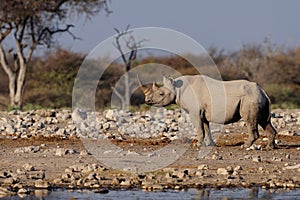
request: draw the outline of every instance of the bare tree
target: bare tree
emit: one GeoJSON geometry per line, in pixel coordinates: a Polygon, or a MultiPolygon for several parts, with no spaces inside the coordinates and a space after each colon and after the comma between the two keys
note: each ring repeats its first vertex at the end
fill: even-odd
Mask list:
{"type": "Polygon", "coordinates": [[[130,86],[131,88],[128,71],[133,68],[133,64],[136,59],[138,48],[142,47],[142,43],[146,41],[145,39],[138,41],[137,42],[132,34],[132,30],[129,30],[129,24],[124,31],[120,31],[119,29],[115,28],[115,32],[116,30],[117,34],[115,37],[115,43],[113,44],[119,52],[121,54],[121,58],[124,64],[124,75],[123,73],[124,79],[124,92],[123,94],[117,90],[113,89],[115,93],[119,98],[121,101],[122,105],[122,109],[126,109],[129,108],[130,100],[130,86]],[[124,49],[127,48],[130,52],[127,56],[124,49]],[[119,40],[123,39],[123,43],[119,40]]]}
{"type": "Polygon", "coordinates": [[[69,33],[75,40],[76,38],[69,29],[75,26],[66,23],[66,20],[75,16],[83,16],[89,19],[101,10],[105,10],[108,14],[110,12],[106,0],[92,0],[88,1],[80,0],[1,0],[0,9],[0,63],[8,77],[9,81],[9,93],[11,106],[21,108],[22,106],[22,100],[28,64],[30,61],[34,52],[38,46],[43,46],[50,47],[54,42],[54,36],[60,33],[69,33]]]}

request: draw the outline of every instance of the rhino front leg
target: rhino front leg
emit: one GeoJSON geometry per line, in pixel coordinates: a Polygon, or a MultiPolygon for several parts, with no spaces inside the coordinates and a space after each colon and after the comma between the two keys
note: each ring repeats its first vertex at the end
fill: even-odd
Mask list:
{"type": "Polygon", "coordinates": [[[204,135],[205,133],[203,120],[201,119],[199,115],[195,114],[192,114],[190,115],[192,123],[195,128],[197,132],[197,139],[198,141],[197,146],[199,146],[199,147],[204,144],[204,135]]]}

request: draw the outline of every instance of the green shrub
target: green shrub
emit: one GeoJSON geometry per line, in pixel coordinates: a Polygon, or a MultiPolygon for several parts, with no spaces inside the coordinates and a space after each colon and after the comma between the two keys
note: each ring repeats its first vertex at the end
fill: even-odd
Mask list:
{"type": "Polygon", "coordinates": [[[269,96],[273,105],[273,108],[295,108],[300,107],[300,100],[297,88],[287,85],[282,84],[278,84],[272,83],[274,84],[269,84],[265,86],[265,89],[269,96]]]}

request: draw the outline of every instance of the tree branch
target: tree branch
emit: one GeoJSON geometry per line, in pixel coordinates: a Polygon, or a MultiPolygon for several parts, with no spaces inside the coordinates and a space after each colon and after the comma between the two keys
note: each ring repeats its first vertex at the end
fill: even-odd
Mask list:
{"type": "Polygon", "coordinates": [[[0,42],[0,59],[2,67],[3,67],[5,72],[9,75],[11,72],[12,74],[12,72],[9,67],[8,64],[5,52],[4,51],[2,44],[0,42]]]}
{"type": "Polygon", "coordinates": [[[125,102],[123,95],[121,94],[116,90],[115,89],[112,85],[111,87],[113,91],[121,101],[123,105],[124,100],[125,102]]]}
{"type": "Polygon", "coordinates": [[[1,44],[3,40],[11,33],[12,29],[11,24],[10,27],[6,28],[4,29],[6,29],[4,33],[0,32],[0,42],[1,44]]]}
{"type": "Polygon", "coordinates": [[[141,40],[137,42],[136,42],[134,37],[131,35],[130,35],[132,32],[133,31],[129,30],[129,24],[124,31],[120,31],[119,29],[115,28],[114,29],[117,33],[117,35],[115,37],[116,42],[114,43],[113,44],[120,53],[124,64],[125,64],[125,71],[129,71],[132,65],[132,62],[136,59],[137,53],[137,49],[141,47],[143,42],[148,41],[145,39],[141,40]],[[128,58],[127,59],[120,43],[120,38],[124,37],[129,34],[129,37],[128,39],[125,38],[123,39],[125,43],[127,48],[130,50],[130,54],[128,58]]]}
{"type": "Polygon", "coordinates": [[[18,38],[18,34],[17,34],[19,29],[18,28],[15,32],[14,36],[17,49],[17,53],[19,61],[19,63],[22,67],[25,63],[24,61],[23,48],[21,42],[18,38]]]}
{"type": "Polygon", "coordinates": [[[79,39],[81,38],[77,38],[70,30],[70,28],[72,28],[75,26],[71,24],[67,24],[66,27],[67,28],[59,28],[55,30],[51,30],[49,27],[45,27],[41,32],[39,35],[37,40],[36,41],[38,44],[43,41],[44,43],[48,45],[50,44],[52,35],[53,35],[57,33],[67,32],[68,33],[72,36],[75,41],[75,39],[79,39]],[[48,35],[49,33],[48,38],[44,38],[47,37],[47,33],[48,35]]]}

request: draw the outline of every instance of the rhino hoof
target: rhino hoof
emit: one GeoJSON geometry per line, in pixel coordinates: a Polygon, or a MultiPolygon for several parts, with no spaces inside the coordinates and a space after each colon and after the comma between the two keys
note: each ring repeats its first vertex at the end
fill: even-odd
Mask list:
{"type": "Polygon", "coordinates": [[[215,142],[213,141],[206,141],[205,144],[205,146],[215,146],[215,142]]]}
{"type": "Polygon", "coordinates": [[[278,146],[275,144],[268,144],[266,147],[267,150],[271,150],[278,149],[278,146]]]}
{"type": "Polygon", "coordinates": [[[241,145],[241,148],[248,148],[252,145],[249,145],[245,143],[246,144],[241,145]]]}

